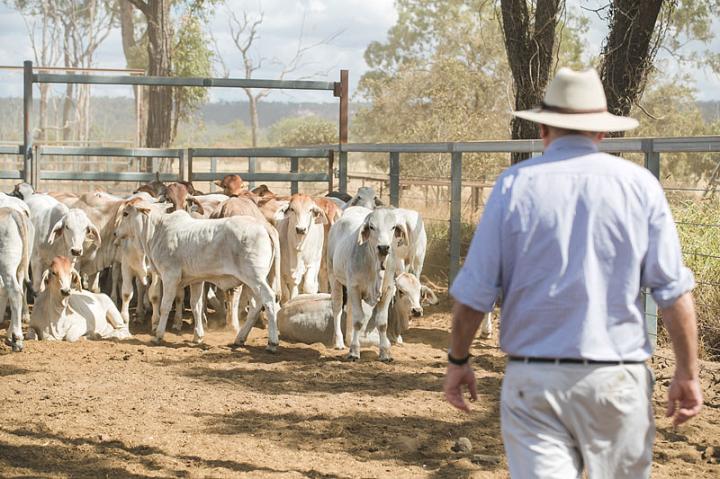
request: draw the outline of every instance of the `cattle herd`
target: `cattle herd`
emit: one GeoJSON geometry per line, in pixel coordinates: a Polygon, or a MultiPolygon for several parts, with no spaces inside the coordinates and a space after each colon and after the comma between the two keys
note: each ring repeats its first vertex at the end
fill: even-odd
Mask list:
{"type": "MultiPolygon", "coordinates": [[[[156,179],[125,198],[97,190],[80,195],[64,193],[38,193],[29,184],[18,184],[10,194],[0,193],[0,311],[10,304],[11,320],[6,342],[16,351],[22,351],[24,338],[74,341],[82,337],[123,339],[131,337],[130,321],[142,322],[151,308],[151,329],[156,343],[162,342],[172,308],[176,309],[171,329],[180,332],[187,288],[194,322],[194,342],[202,342],[208,307],[226,318],[226,324],[236,332],[235,344],[242,345],[263,312],[267,325],[267,350],[276,351],[280,338],[290,342],[319,343],[342,350],[349,346],[348,360],[358,360],[361,346],[378,346],[380,361],[391,361],[391,342],[400,343],[412,317],[423,315],[422,304],[438,302],[433,291],[420,283],[427,243],[424,223],[418,211],[383,206],[371,188],[361,187],[354,197],[334,192],[323,197],[275,195],[264,185],[249,191],[240,175],[228,175],[216,182],[223,194],[202,194],[187,182],[165,184],[156,179]],[[101,275],[108,280],[109,296],[100,292],[101,275]],[[130,303],[135,296],[135,316],[130,316],[130,303]],[[247,316],[241,328],[240,316],[247,316]]],[[[488,334],[491,326],[486,321],[483,331],[488,334]]]]}

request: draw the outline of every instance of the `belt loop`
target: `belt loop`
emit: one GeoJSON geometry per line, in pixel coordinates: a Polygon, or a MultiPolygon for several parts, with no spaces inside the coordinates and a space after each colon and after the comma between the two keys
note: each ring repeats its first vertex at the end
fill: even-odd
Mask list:
{"type": "Polygon", "coordinates": [[[524,364],[528,364],[529,362],[529,356],[528,358],[527,356],[523,358],[523,360],[524,364]]]}
{"type": "Polygon", "coordinates": [[[559,365],[560,364],[560,360],[559,358],[555,358],[554,363],[555,365],[559,365]]]}

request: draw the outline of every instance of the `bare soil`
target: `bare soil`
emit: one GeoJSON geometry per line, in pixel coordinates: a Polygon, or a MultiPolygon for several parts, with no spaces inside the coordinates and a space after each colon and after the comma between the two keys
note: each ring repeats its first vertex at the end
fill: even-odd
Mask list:
{"type": "MultiPolygon", "coordinates": [[[[82,341],[75,344],[27,341],[25,353],[14,354],[6,347],[0,348],[0,400],[0,478],[50,477],[137,478],[160,477],[203,478],[245,477],[260,478],[507,478],[499,427],[498,398],[505,359],[493,340],[475,342],[473,359],[481,394],[469,415],[454,410],[443,401],[441,391],[449,317],[447,299],[430,309],[405,337],[405,345],[394,347],[395,363],[380,364],[375,351],[363,351],[360,363],[343,362],[343,353],[318,345],[310,346],[282,343],[278,354],[265,353],[265,330],[254,329],[247,348],[229,348],[233,333],[220,328],[210,329],[204,346],[193,346],[189,324],[180,336],[167,334],[168,345],[152,346],[146,330],[125,343],[82,341]],[[452,453],[451,448],[458,437],[470,438],[472,453],[452,453]]],[[[654,478],[720,478],[720,382],[720,364],[705,362],[702,368],[707,405],[699,419],[675,431],[663,416],[665,392],[672,372],[669,351],[661,351],[653,363],[657,377],[655,399],[658,412],[654,478]]]]}

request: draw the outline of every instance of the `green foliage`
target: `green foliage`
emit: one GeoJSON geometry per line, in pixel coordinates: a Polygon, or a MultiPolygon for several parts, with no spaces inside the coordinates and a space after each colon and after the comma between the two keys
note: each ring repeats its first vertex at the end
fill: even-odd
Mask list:
{"type": "Polygon", "coordinates": [[[308,116],[304,117],[287,118],[279,121],[271,127],[268,135],[268,139],[271,145],[280,146],[305,146],[337,143],[338,139],[337,125],[331,121],[315,116],[308,116]]]}
{"type": "MultiPolygon", "coordinates": [[[[199,77],[212,77],[213,50],[209,47],[211,43],[203,28],[203,24],[197,16],[186,15],[181,20],[176,36],[173,57],[173,73],[178,76],[199,77]]],[[[191,113],[208,100],[208,89],[200,87],[175,88],[175,116],[180,120],[187,119],[191,113]]]]}

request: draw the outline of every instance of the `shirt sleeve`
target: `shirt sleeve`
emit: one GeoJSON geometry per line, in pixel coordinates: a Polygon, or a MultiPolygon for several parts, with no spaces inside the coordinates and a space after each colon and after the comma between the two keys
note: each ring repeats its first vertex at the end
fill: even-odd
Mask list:
{"type": "Polygon", "coordinates": [[[648,250],[643,263],[641,286],[649,288],[656,303],[662,308],[669,307],[681,296],[695,287],[694,274],[683,264],[681,248],[677,231],[670,209],[662,189],[658,186],[650,208],[648,250]]]}
{"type": "Polygon", "coordinates": [[[464,264],[453,282],[449,292],[455,300],[477,311],[484,312],[492,311],[501,288],[501,232],[503,217],[502,181],[498,180],[486,204],[484,212],[473,236],[464,264]]]}

